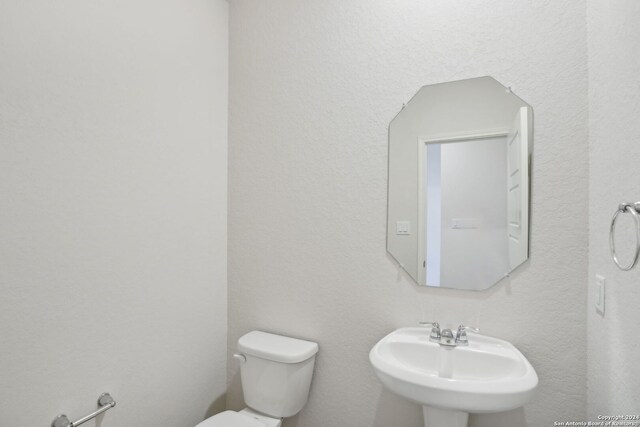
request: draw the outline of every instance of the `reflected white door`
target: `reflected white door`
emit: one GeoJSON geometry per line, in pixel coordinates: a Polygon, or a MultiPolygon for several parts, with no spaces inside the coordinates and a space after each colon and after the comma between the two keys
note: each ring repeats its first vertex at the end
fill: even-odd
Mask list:
{"type": "Polygon", "coordinates": [[[528,208],[527,202],[529,198],[528,156],[529,146],[528,111],[527,107],[522,107],[516,115],[507,139],[508,147],[508,159],[507,163],[508,183],[507,211],[508,225],[509,259],[511,268],[514,268],[528,258],[528,208]]]}

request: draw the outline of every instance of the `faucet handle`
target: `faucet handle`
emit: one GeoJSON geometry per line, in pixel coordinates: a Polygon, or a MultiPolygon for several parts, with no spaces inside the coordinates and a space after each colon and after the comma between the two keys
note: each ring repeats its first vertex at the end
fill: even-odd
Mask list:
{"type": "Polygon", "coordinates": [[[438,322],[419,322],[420,327],[421,326],[431,326],[430,339],[432,341],[437,341],[439,342],[441,337],[441,333],[440,326],[438,322]]]}
{"type": "Polygon", "coordinates": [[[456,335],[455,341],[457,345],[468,345],[468,339],[466,331],[469,330],[478,333],[479,329],[474,327],[462,325],[461,324],[458,328],[456,335]]]}
{"type": "Polygon", "coordinates": [[[423,321],[421,321],[417,323],[421,326],[424,326],[439,327],[439,323],[437,321],[431,322],[423,321]]]}

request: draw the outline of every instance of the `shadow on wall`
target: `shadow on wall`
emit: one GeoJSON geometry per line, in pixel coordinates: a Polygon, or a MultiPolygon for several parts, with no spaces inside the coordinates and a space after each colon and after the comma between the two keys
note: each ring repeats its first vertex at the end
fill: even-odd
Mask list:
{"type": "Polygon", "coordinates": [[[286,418],[283,423],[283,427],[298,427],[300,426],[299,419],[299,414],[289,418],[286,418]]]}
{"type": "Polygon", "coordinates": [[[506,412],[482,414],[470,414],[469,421],[469,426],[474,427],[493,427],[500,426],[523,427],[527,426],[524,409],[525,408],[521,407],[514,410],[506,412]]]}
{"type": "Polygon", "coordinates": [[[424,424],[422,410],[420,406],[390,392],[383,388],[379,398],[375,416],[372,427],[387,427],[397,425],[399,419],[402,419],[405,424],[419,426],[424,424]],[[402,416],[398,416],[401,412],[402,416]]]}
{"type": "MultiPolygon", "coordinates": [[[[380,397],[376,411],[376,415],[372,427],[387,427],[396,425],[399,418],[402,413],[402,419],[410,425],[422,426],[424,422],[422,410],[420,406],[383,389],[380,397]]],[[[511,411],[498,413],[478,414],[470,414],[469,421],[469,427],[495,427],[499,426],[520,427],[526,426],[526,421],[523,407],[511,411]]]]}
{"type": "Polygon", "coordinates": [[[224,411],[226,408],[226,394],[222,394],[213,401],[209,406],[204,416],[203,421],[208,418],[219,413],[224,411]]]}

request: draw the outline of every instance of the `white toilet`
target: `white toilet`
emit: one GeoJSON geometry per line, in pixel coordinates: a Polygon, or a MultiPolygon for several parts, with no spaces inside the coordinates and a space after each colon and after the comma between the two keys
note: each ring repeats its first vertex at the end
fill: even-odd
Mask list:
{"type": "Polygon", "coordinates": [[[238,353],[233,356],[241,361],[241,379],[245,401],[248,407],[239,412],[231,411],[222,412],[200,423],[195,427],[281,427],[283,418],[290,417],[298,413],[307,402],[318,347],[317,343],[253,330],[238,339],[238,353]]]}

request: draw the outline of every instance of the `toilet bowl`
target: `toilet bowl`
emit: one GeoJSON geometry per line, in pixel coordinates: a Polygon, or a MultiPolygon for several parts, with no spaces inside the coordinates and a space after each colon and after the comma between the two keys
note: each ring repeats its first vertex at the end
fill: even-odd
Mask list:
{"type": "Polygon", "coordinates": [[[233,411],[222,412],[199,423],[196,427],[281,427],[282,419],[297,414],[307,402],[318,347],[317,343],[259,331],[252,331],[242,336],[238,341],[238,352],[234,356],[241,361],[240,371],[244,398],[248,407],[239,412],[233,411]]]}

